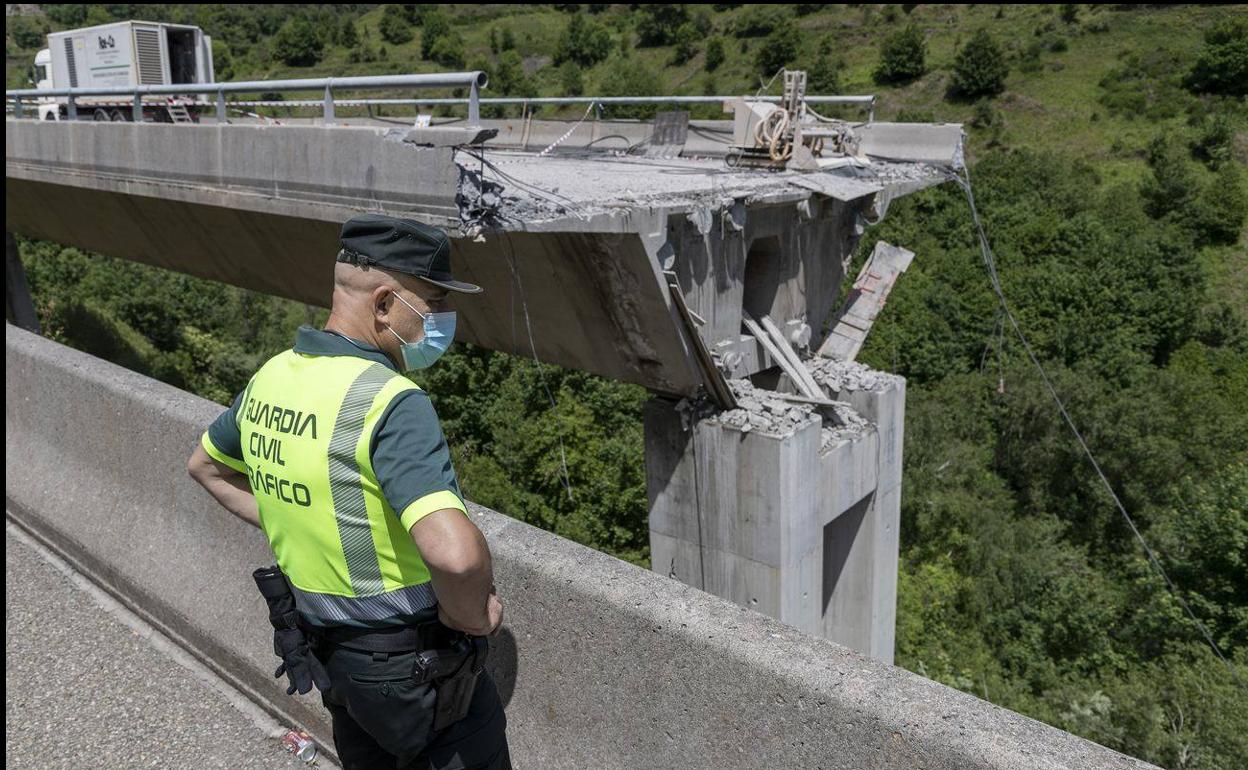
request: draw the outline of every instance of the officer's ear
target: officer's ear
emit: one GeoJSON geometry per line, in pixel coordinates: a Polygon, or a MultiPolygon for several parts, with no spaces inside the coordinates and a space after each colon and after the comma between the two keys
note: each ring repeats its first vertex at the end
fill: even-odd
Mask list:
{"type": "Polygon", "coordinates": [[[375,320],[380,323],[388,324],[388,317],[393,305],[393,293],[391,289],[385,286],[379,286],[374,288],[370,294],[371,306],[373,310],[375,320]]]}

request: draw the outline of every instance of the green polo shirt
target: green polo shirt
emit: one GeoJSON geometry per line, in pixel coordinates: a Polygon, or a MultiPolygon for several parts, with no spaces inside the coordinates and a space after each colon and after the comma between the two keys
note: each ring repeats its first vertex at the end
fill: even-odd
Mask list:
{"type": "MultiPolygon", "coordinates": [[[[434,511],[449,508],[466,511],[443,432],[427,393],[422,390],[411,390],[396,396],[375,426],[370,446],[372,466],[387,501],[407,528],[434,511]]],[[[379,363],[397,372],[395,365],[379,348],[335,333],[315,329],[306,325],[299,328],[293,349],[297,353],[314,356],[354,356],[379,363]]],[[[214,460],[246,473],[237,418],[243,396],[240,392],[231,406],[210,425],[201,443],[214,460]]]]}

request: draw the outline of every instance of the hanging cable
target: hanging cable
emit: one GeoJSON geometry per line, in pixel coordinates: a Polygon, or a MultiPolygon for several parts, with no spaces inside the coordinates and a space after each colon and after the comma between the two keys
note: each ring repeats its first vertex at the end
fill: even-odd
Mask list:
{"type": "Polygon", "coordinates": [[[514,282],[518,289],[532,358],[536,366],[536,373],[550,404],[556,425],[556,437],[559,444],[562,478],[569,501],[574,501],[574,494],[567,463],[566,451],[561,431],[559,430],[560,416],[557,403],[549,387],[542,369],[542,363],[537,354],[525,292],[518,268],[515,248],[509,231],[503,229],[502,233],[508,244],[508,254],[507,258],[514,282]]]}

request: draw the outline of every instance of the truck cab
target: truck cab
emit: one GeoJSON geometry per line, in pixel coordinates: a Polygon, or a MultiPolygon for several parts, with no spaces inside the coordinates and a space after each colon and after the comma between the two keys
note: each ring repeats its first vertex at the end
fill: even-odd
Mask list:
{"type": "MultiPolygon", "coordinates": [[[[35,57],[33,71],[33,79],[35,87],[40,90],[53,88],[52,71],[52,58],[50,50],[45,48],[39,51],[35,57]]],[[[53,98],[41,98],[38,107],[39,119],[44,120],[55,120],[59,118],[60,110],[57,101],[53,98]]]]}

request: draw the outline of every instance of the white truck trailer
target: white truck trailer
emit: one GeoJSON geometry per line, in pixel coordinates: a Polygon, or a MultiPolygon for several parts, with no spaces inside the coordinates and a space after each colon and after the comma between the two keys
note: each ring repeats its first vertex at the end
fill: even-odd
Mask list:
{"type": "MultiPolygon", "coordinates": [[[[126,21],[48,34],[48,47],[37,54],[35,61],[37,88],[96,88],[209,83],[214,82],[211,39],[196,26],[136,21],[126,21]]],[[[157,122],[190,122],[199,120],[196,102],[203,99],[189,87],[185,96],[143,96],[143,119],[157,122]]],[[[94,97],[75,97],[75,104],[79,119],[125,121],[133,119],[133,99],[119,94],[94,97]]],[[[39,104],[40,119],[48,120],[67,119],[67,96],[42,99],[39,104]]]]}

